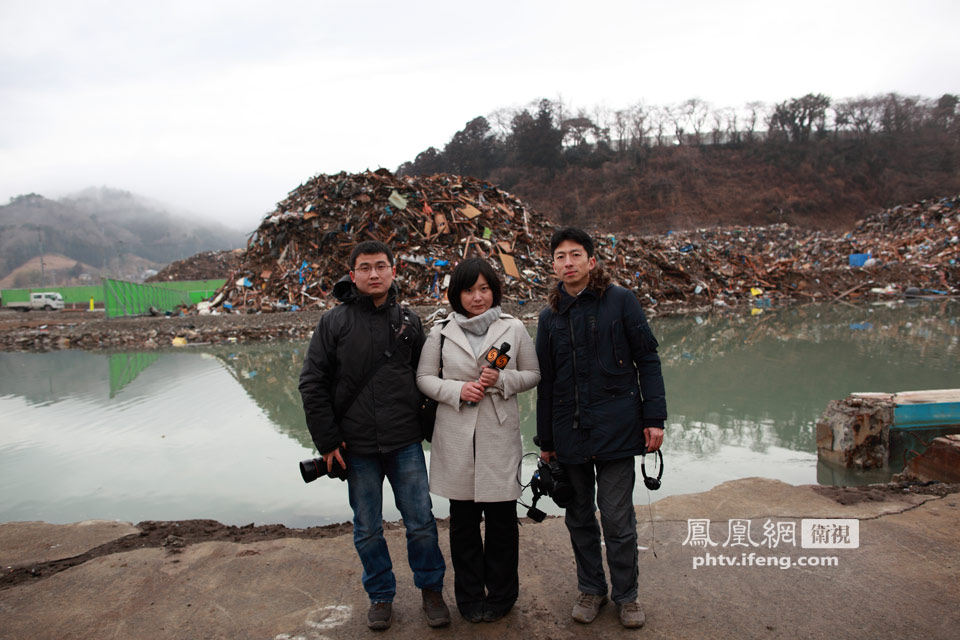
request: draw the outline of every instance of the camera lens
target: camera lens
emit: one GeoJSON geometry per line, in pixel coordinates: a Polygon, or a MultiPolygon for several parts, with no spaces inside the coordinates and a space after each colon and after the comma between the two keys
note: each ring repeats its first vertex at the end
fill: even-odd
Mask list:
{"type": "Polygon", "coordinates": [[[302,477],[304,482],[307,483],[312,482],[326,473],[326,468],[320,465],[324,462],[322,458],[318,458],[301,461],[299,464],[302,477]]]}

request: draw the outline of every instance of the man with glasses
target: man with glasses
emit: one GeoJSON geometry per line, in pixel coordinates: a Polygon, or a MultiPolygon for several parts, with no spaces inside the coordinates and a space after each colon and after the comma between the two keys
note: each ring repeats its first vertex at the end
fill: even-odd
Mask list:
{"type": "Polygon", "coordinates": [[[386,629],[391,625],[396,582],[382,527],[383,478],[388,478],[406,530],[408,558],[416,587],[422,590],[423,607],[430,627],[446,626],[451,620],[442,593],[445,564],[438,543],[437,525],[432,513],[419,418],[420,397],[415,376],[424,337],[419,317],[398,307],[393,253],[384,243],[367,241],[358,244],[351,253],[349,278],[345,277],[334,286],[334,295],[343,303],[322,316],[310,342],[299,383],[308,429],[330,472],[335,463],[346,470],[349,498],[354,514],[354,543],[363,566],[362,581],[371,603],[367,623],[371,629],[386,629]]]}

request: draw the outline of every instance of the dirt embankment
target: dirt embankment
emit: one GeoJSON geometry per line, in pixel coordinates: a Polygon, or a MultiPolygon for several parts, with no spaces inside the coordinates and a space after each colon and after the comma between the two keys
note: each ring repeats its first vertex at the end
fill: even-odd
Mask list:
{"type": "Polygon", "coordinates": [[[74,348],[87,350],[110,349],[152,349],[172,347],[176,338],[182,338],[186,344],[217,344],[235,342],[262,342],[266,341],[309,338],[322,312],[311,312],[277,314],[165,316],[105,319],[102,311],[19,312],[1,311],[0,316],[0,351],[45,351],[74,348]]]}
{"type": "MultiPolygon", "coordinates": [[[[107,319],[100,310],[92,312],[79,310],[23,312],[0,310],[0,351],[48,351],[65,349],[108,350],[128,349],[145,350],[172,348],[178,346],[259,342],[309,339],[324,311],[316,310],[283,313],[151,316],[107,319]]],[[[438,313],[445,317],[450,307],[421,307],[412,308],[422,319],[438,313]]],[[[518,305],[506,304],[504,310],[519,317],[540,310],[527,305],[527,309],[518,305]]]]}

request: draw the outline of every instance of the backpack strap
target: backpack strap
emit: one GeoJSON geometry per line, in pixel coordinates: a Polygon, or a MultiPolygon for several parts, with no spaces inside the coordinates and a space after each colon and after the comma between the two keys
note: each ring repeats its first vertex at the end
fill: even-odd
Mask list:
{"type": "MultiPolygon", "coordinates": [[[[391,311],[397,320],[396,325],[399,325],[392,337],[390,344],[375,363],[367,372],[364,377],[355,390],[350,396],[343,408],[339,411],[335,411],[335,418],[338,424],[353,405],[360,393],[372,379],[379,369],[394,355],[396,343],[398,338],[403,331],[406,325],[400,320],[400,312],[397,305],[391,311]]],[[[406,309],[402,312],[406,315],[406,309]]]]}

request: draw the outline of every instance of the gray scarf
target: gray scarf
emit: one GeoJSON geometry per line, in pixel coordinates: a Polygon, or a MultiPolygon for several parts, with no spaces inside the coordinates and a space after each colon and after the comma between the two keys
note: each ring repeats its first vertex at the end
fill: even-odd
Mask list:
{"type": "Polygon", "coordinates": [[[497,306],[489,309],[483,313],[470,318],[455,311],[450,315],[463,331],[477,358],[479,358],[485,347],[485,338],[491,324],[501,316],[501,308],[497,306]]]}

